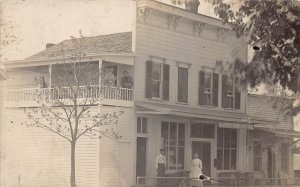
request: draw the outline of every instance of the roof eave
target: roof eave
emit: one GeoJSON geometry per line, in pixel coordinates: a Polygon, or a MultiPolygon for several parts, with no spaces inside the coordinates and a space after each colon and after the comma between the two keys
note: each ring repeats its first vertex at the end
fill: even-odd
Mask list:
{"type": "MultiPolygon", "coordinates": [[[[67,59],[61,58],[51,58],[47,59],[26,59],[22,60],[10,61],[3,62],[4,68],[7,69],[13,68],[30,67],[35,66],[48,65],[62,63],[66,63],[68,62],[67,59]]],[[[86,56],[82,58],[81,62],[94,61],[101,60],[99,59],[105,60],[105,57],[114,57],[112,56],[119,57],[132,57],[136,56],[135,53],[129,52],[127,53],[102,53],[102,54],[86,56]]]]}

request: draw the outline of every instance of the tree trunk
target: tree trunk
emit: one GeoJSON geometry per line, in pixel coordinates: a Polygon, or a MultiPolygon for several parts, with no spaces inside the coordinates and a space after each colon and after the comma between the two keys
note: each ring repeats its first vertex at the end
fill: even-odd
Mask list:
{"type": "Polygon", "coordinates": [[[76,174],[75,169],[76,171],[75,166],[76,166],[75,163],[75,155],[76,141],[72,141],[71,144],[71,174],[70,179],[71,187],[76,187],[76,174]]]}

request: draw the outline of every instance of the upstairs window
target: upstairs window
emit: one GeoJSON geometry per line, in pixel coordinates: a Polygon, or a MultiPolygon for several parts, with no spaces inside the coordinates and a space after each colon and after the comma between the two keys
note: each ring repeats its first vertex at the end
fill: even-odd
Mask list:
{"type": "Polygon", "coordinates": [[[188,68],[180,67],[178,67],[178,86],[177,101],[180,102],[187,103],[188,101],[188,68]]]}
{"type": "Polygon", "coordinates": [[[215,106],[216,108],[218,105],[218,81],[219,77],[218,74],[214,73],[204,72],[205,71],[200,71],[199,76],[199,105],[215,106]]]}
{"type": "Polygon", "coordinates": [[[222,106],[223,108],[227,108],[240,109],[240,99],[241,95],[239,83],[239,79],[236,77],[224,75],[222,77],[222,106]]]}
{"type": "Polygon", "coordinates": [[[170,68],[168,64],[164,64],[164,60],[163,59],[153,58],[153,60],[151,61],[147,61],[146,64],[146,92],[146,98],[159,98],[165,100],[169,100],[169,74],[170,68]]]}

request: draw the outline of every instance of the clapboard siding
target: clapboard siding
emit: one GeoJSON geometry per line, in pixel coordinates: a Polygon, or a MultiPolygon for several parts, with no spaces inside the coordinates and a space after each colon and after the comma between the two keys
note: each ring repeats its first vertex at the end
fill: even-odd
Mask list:
{"type": "Polygon", "coordinates": [[[110,139],[106,137],[102,137],[100,140],[100,151],[99,176],[99,187],[113,187],[118,186],[122,187],[129,186],[134,183],[133,180],[133,172],[127,172],[129,171],[133,171],[133,155],[134,151],[133,146],[134,133],[133,129],[135,124],[134,111],[132,108],[112,107],[103,106],[99,109],[103,113],[110,113],[116,111],[124,111],[124,114],[120,116],[119,122],[116,126],[116,130],[118,134],[122,136],[122,138],[118,140],[110,139]]]}
{"type": "MultiPolygon", "coordinates": [[[[6,118],[4,130],[5,131],[4,142],[4,147],[5,157],[3,161],[4,165],[4,172],[5,186],[15,186],[19,176],[22,185],[35,186],[64,187],[69,185],[70,167],[70,144],[65,140],[60,137],[41,129],[35,128],[28,128],[20,125],[20,123],[26,119],[23,109],[7,109],[5,118],[6,118]],[[32,180],[32,176],[36,176],[36,178],[32,180]],[[13,124],[9,123],[13,120],[13,124]]],[[[91,139],[83,136],[78,141],[76,149],[76,171],[77,183],[79,187],[92,187],[97,186],[98,182],[99,164],[99,144],[98,140],[91,139]]]]}
{"type": "Polygon", "coordinates": [[[266,120],[277,121],[280,123],[278,125],[272,124],[266,125],[266,127],[274,127],[282,129],[293,129],[293,120],[292,116],[286,115],[285,116],[285,112],[280,109],[284,109],[279,105],[278,105],[276,110],[273,106],[273,104],[276,99],[277,98],[272,98],[267,96],[263,96],[249,95],[248,98],[248,106],[247,104],[248,113],[250,116],[254,116],[262,118],[266,120]]]}
{"type": "MultiPolygon", "coordinates": [[[[169,101],[164,101],[164,103],[175,105],[180,105],[177,101],[178,67],[178,63],[186,63],[190,64],[188,80],[188,106],[201,108],[198,103],[199,70],[210,71],[214,70],[216,61],[220,60],[227,61],[231,60],[236,57],[246,59],[247,53],[247,47],[242,39],[238,39],[234,36],[233,32],[228,30],[226,31],[223,39],[216,36],[218,28],[208,25],[206,27],[203,31],[200,36],[193,36],[193,21],[182,18],[175,30],[168,28],[167,20],[167,16],[163,13],[153,10],[147,18],[145,22],[138,17],[137,19],[135,39],[136,43],[135,50],[138,55],[135,58],[135,88],[134,92],[135,100],[140,101],[150,101],[145,98],[145,89],[146,61],[154,57],[165,59],[165,63],[170,65],[170,90],[169,101]]],[[[232,112],[246,112],[246,102],[247,92],[244,88],[241,95],[241,110],[225,110],[232,112]]],[[[219,76],[219,107],[215,108],[208,108],[211,110],[224,110],[221,106],[221,76],[219,76]]]]}

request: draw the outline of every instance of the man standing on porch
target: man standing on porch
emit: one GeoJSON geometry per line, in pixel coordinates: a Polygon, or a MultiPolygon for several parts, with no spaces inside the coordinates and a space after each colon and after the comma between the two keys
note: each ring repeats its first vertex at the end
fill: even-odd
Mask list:
{"type": "MultiPolygon", "coordinates": [[[[164,177],[166,165],[166,160],[164,154],[164,150],[162,149],[160,149],[160,154],[157,156],[156,161],[157,177],[164,177]]],[[[163,187],[163,179],[158,178],[157,181],[157,187],[163,187]]]]}

